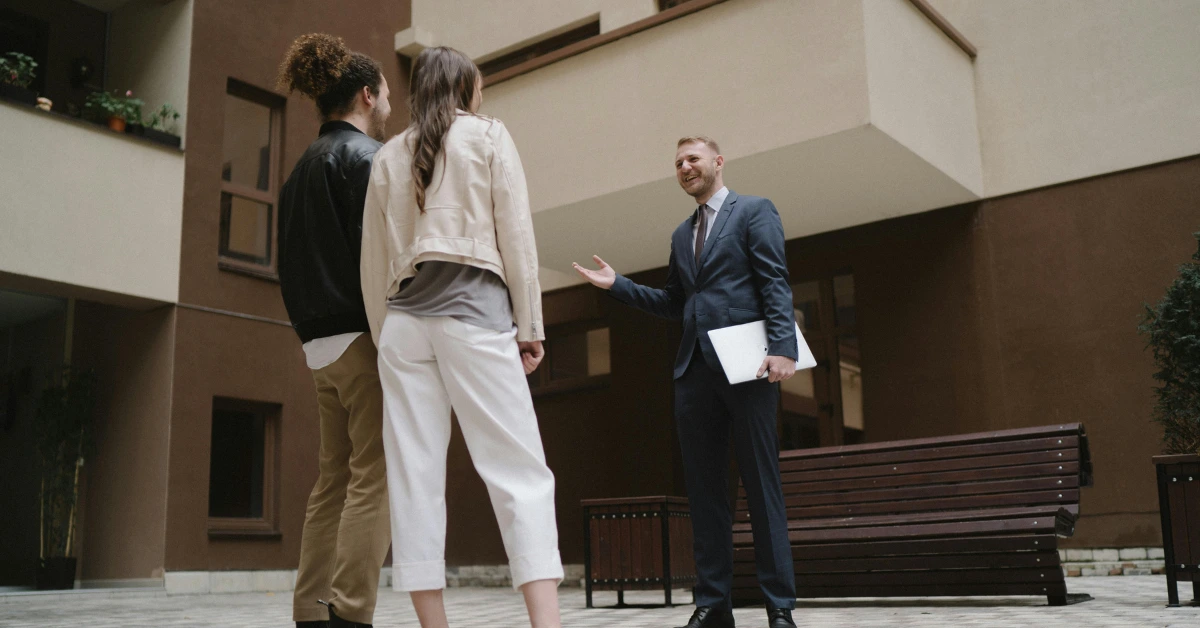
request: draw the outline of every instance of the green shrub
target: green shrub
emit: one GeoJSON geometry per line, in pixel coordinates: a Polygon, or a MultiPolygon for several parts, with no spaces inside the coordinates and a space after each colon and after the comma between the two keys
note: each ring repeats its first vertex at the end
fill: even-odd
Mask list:
{"type": "Polygon", "coordinates": [[[36,75],[34,70],[38,65],[30,56],[15,52],[10,52],[0,58],[0,81],[23,88],[28,88],[36,75]]]}
{"type": "MultiPolygon", "coordinates": [[[[1190,262],[1179,266],[1179,276],[1170,286],[1161,302],[1154,307],[1146,306],[1146,313],[1139,331],[1148,336],[1148,346],[1153,352],[1156,368],[1154,378],[1158,383],[1152,418],[1164,428],[1164,454],[1200,453],[1200,246],[1190,262]]],[[[1200,244],[1200,231],[1194,235],[1200,244]]]]}

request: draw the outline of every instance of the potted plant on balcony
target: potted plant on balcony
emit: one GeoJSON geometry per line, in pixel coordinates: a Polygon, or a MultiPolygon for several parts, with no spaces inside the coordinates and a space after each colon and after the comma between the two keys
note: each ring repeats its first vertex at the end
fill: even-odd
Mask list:
{"type": "Polygon", "coordinates": [[[134,98],[131,90],[126,90],[123,96],[117,91],[111,92],[92,92],[85,101],[85,107],[91,114],[93,118],[105,123],[113,130],[117,132],[125,132],[128,124],[139,124],[141,120],[141,109],[144,104],[142,100],[134,98]]]}
{"type": "Polygon", "coordinates": [[[65,367],[41,394],[36,409],[34,428],[37,469],[40,480],[40,553],[36,577],[37,589],[73,589],[76,570],[74,551],[81,468],[93,449],[93,421],[95,377],[93,372],[65,367]]]}
{"type": "Polygon", "coordinates": [[[177,133],[177,127],[180,114],[171,104],[165,103],[153,112],[149,118],[144,121],[144,135],[149,139],[178,148],[181,143],[181,139],[177,133]]]}
{"type": "Polygon", "coordinates": [[[37,104],[37,93],[27,88],[36,76],[35,69],[38,65],[30,56],[15,52],[9,52],[0,58],[0,93],[3,97],[25,103],[32,106],[37,104]]]}
{"type": "MultiPolygon", "coordinates": [[[[1177,580],[1191,580],[1196,600],[1200,603],[1200,510],[1194,507],[1200,498],[1200,249],[1189,263],[1183,264],[1161,302],[1147,309],[1140,331],[1148,336],[1157,369],[1153,378],[1158,382],[1153,417],[1164,430],[1164,455],[1153,457],[1156,467],[1168,589],[1169,605],[1178,606],[1177,580]]],[[[1200,241],[1200,232],[1193,235],[1200,241]]]]}

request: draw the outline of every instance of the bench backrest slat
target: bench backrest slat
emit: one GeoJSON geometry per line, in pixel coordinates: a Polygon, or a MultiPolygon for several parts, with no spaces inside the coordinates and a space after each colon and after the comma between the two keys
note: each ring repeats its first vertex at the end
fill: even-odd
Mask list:
{"type": "Polygon", "coordinates": [[[784,482],[821,482],[835,480],[858,478],[889,477],[937,472],[1008,467],[1018,468],[1033,465],[1046,464],[1078,460],[1078,448],[1036,452],[925,461],[880,465],[864,466],[808,471],[780,471],[784,482]]]}
{"type": "Polygon", "coordinates": [[[912,439],[831,447],[788,450],[780,453],[781,461],[788,460],[835,457],[841,455],[851,454],[855,455],[893,451],[915,451],[920,449],[1055,437],[1084,434],[1082,424],[1076,423],[1039,427],[916,439],[912,439]]]}
{"type": "MultiPolygon", "coordinates": [[[[782,486],[789,520],[823,521],[827,526],[830,519],[903,514],[910,521],[922,520],[924,514],[981,509],[1060,506],[1077,513],[1080,487],[1091,485],[1091,464],[1085,431],[1080,423],[1045,427],[829,448],[780,452],[782,486]]],[[[735,518],[740,523],[749,520],[745,491],[740,489],[735,518]]]]}
{"type": "Polygon", "coordinates": [[[818,493],[797,494],[785,498],[785,504],[789,506],[818,506],[825,505],[882,502],[939,497],[952,494],[961,496],[1058,489],[1077,489],[1079,484],[1077,476],[1066,475],[1059,479],[1052,477],[1041,477],[1030,479],[990,481],[958,484],[948,487],[942,485],[922,486],[907,488],[865,489],[851,492],[841,491],[818,493]]]}
{"type": "Polygon", "coordinates": [[[955,459],[969,459],[1008,454],[1018,454],[1060,449],[1078,449],[1078,436],[1068,436],[954,446],[932,447],[907,450],[819,457],[815,458],[785,458],[786,452],[781,452],[780,469],[788,471],[813,471],[823,469],[840,469],[863,466],[900,464],[955,459]]]}
{"type": "MultiPolygon", "coordinates": [[[[962,510],[1003,506],[1015,506],[1049,504],[1069,505],[1079,502],[1079,489],[993,495],[961,496],[919,500],[908,500],[848,505],[832,505],[809,507],[798,506],[786,508],[788,519],[810,519],[936,511],[943,510],[962,510]]],[[[749,521],[749,514],[742,503],[737,516],[737,521],[749,521]]]]}

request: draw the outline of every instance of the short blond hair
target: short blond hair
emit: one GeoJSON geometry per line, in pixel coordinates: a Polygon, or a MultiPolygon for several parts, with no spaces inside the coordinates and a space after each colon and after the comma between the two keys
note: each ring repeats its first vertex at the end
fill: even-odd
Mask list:
{"type": "Polygon", "coordinates": [[[716,141],[710,137],[702,135],[696,136],[687,136],[680,139],[677,144],[677,149],[685,144],[694,143],[702,143],[706,145],[719,155],[721,152],[719,147],[716,141]]]}

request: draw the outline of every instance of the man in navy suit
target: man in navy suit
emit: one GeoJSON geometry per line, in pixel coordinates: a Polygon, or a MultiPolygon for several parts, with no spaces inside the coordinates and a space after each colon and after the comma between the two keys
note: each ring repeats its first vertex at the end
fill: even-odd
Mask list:
{"type": "Polygon", "coordinates": [[[619,274],[597,256],[598,271],[573,265],[579,274],[623,303],[655,315],[681,321],[684,329],[674,368],[676,420],[695,539],[694,552],[697,571],[696,609],[685,628],[734,628],[730,597],[733,570],[732,519],[726,475],[731,441],[748,498],[758,578],[766,598],[770,628],[792,628],[795,599],[794,571],[779,469],[775,426],[780,382],[793,376],[797,352],[792,296],[785,259],[782,223],[774,205],[768,199],[739,195],[723,186],[724,159],[711,137],[685,137],[678,142],[675,166],[678,183],[699,206],[673,233],[666,285],[660,290],[639,285],[619,274]],[[757,380],[730,386],[707,333],[711,330],[765,319],[769,346],[757,380]]]}

